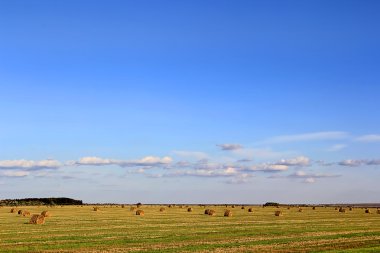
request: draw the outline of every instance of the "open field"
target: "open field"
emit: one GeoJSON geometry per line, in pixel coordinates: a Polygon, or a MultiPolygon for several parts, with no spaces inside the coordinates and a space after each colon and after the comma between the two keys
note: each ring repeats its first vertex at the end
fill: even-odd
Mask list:
{"type": "Polygon", "coordinates": [[[232,211],[233,217],[223,217],[225,206],[205,206],[216,211],[216,216],[204,215],[205,207],[191,206],[194,211],[188,212],[186,207],[181,208],[176,206],[170,208],[166,206],[164,212],[159,211],[161,205],[149,206],[143,205],[140,209],[144,210],[146,216],[136,216],[134,211],[130,211],[130,206],[121,207],[99,206],[99,211],[93,211],[93,206],[69,206],[49,208],[43,207],[17,207],[17,209],[27,209],[33,214],[48,210],[52,213],[52,217],[46,219],[46,223],[42,225],[36,225],[28,224],[30,217],[22,217],[15,213],[10,213],[10,207],[0,208],[0,252],[185,252],[318,252],[322,251],[331,252],[380,252],[380,216],[373,207],[370,214],[365,213],[362,208],[355,208],[351,211],[340,213],[332,207],[318,207],[313,211],[311,207],[303,208],[303,212],[298,212],[298,208],[253,207],[253,213],[248,212],[248,206],[243,209],[239,206],[227,208],[232,211]],[[277,217],[273,213],[278,210],[283,210],[283,216],[277,217]]]}

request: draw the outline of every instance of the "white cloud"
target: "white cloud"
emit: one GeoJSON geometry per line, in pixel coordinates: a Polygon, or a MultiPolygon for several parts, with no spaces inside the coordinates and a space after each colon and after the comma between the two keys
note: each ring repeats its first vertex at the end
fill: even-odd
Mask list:
{"type": "Polygon", "coordinates": [[[308,157],[302,156],[300,156],[295,158],[289,159],[282,159],[275,164],[279,165],[294,166],[306,166],[310,165],[310,159],[308,157]]]}
{"type": "Polygon", "coordinates": [[[329,131],[327,132],[318,132],[301,134],[291,135],[278,136],[268,139],[267,142],[272,143],[278,143],[293,142],[312,141],[333,140],[344,139],[348,137],[348,135],[346,132],[336,131],[329,131]]]}
{"type": "Polygon", "coordinates": [[[273,172],[276,172],[287,171],[289,167],[286,165],[274,164],[262,163],[264,164],[254,165],[248,168],[248,170],[253,171],[273,172]]]}
{"type": "Polygon", "coordinates": [[[154,166],[170,164],[173,160],[172,158],[167,156],[163,157],[148,156],[143,158],[142,159],[129,161],[119,161],[118,164],[123,167],[143,166],[154,166]]]}
{"type": "Polygon", "coordinates": [[[363,160],[358,160],[348,159],[343,161],[342,161],[338,163],[339,165],[344,166],[356,167],[361,165],[365,164],[365,161],[363,160]]]}
{"type": "Polygon", "coordinates": [[[98,157],[81,157],[78,162],[75,163],[78,165],[92,165],[96,166],[107,165],[116,164],[118,163],[116,160],[106,159],[98,157]]]}
{"type": "Polygon", "coordinates": [[[221,148],[221,150],[225,151],[238,150],[243,148],[243,146],[239,144],[217,144],[217,146],[221,148]]]}
{"type": "Polygon", "coordinates": [[[376,134],[372,134],[370,135],[364,135],[357,138],[356,137],[356,141],[363,142],[380,142],[380,135],[376,134]]]}
{"type": "Polygon", "coordinates": [[[26,160],[22,159],[23,160],[6,160],[0,161],[0,169],[9,169],[18,168],[35,170],[42,169],[54,169],[58,168],[63,165],[58,161],[54,160],[48,160],[50,159],[37,161],[30,160],[26,160]]]}
{"type": "Polygon", "coordinates": [[[169,164],[174,160],[170,157],[166,156],[161,158],[161,157],[152,156],[148,156],[141,159],[135,160],[131,160],[127,161],[111,159],[96,157],[86,157],[80,158],[76,163],[75,161],[74,165],[89,165],[96,166],[115,165],[123,167],[145,166],[156,166],[169,164]]]}
{"type": "Polygon", "coordinates": [[[342,161],[338,163],[338,164],[342,166],[357,167],[363,165],[369,165],[367,166],[376,165],[380,165],[380,160],[372,159],[374,160],[362,160],[349,159],[342,161]]]}

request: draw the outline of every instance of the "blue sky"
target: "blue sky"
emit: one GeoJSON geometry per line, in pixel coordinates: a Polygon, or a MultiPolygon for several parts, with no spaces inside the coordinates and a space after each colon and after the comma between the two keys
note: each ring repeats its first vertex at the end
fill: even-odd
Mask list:
{"type": "Polygon", "coordinates": [[[2,1],[0,9],[0,198],[58,196],[79,198],[87,202],[214,203],[262,203],[268,201],[297,203],[378,202],[380,193],[377,180],[380,176],[380,120],[379,113],[380,71],[379,1],[2,1]]]}

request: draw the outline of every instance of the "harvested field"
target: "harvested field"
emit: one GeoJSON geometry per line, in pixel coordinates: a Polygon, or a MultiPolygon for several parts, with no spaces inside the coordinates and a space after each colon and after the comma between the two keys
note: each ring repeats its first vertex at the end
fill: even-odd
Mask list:
{"type": "MultiPolygon", "coordinates": [[[[54,209],[54,214],[41,225],[28,224],[31,217],[21,217],[15,213],[10,213],[8,208],[0,209],[0,252],[191,252],[195,251],[200,252],[318,252],[322,251],[335,252],[380,252],[380,216],[375,209],[369,214],[360,209],[355,209],[342,215],[333,208],[304,209],[302,213],[295,209],[280,209],[284,215],[279,217],[272,215],[279,209],[270,207],[252,207],[254,213],[249,213],[245,210],[235,207],[232,217],[224,218],[225,206],[212,206],[216,213],[212,218],[204,214],[204,207],[193,205],[193,212],[185,212],[179,208],[174,208],[167,212],[160,212],[158,206],[144,205],[145,216],[142,218],[123,208],[103,208],[101,212],[95,212],[90,209],[73,206],[58,207],[54,209]]],[[[33,214],[40,214],[47,207],[20,207],[20,209],[27,209],[33,214]]]]}

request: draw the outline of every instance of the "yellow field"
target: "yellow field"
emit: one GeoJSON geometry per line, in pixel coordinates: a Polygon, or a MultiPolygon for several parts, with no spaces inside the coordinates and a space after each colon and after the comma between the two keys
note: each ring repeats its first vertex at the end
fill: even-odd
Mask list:
{"type": "Polygon", "coordinates": [[[0,252],[157,252],[315,252],[325,251],[336,252],[380,252],[380,216],[375,209],[371,209],[372,214],[366,214],[362,208],[354,208],[352,212],[347,209],[346,213],[340,213],[332,207],[303,208],[303,212],[298,212],[298,208],[291,208],[253,207],[253,213],[248,213],[248,205],[244,210],[239,206],[227,208],[232,211],[233,217],[223,217],[225,206],[206,206],[216,211],[216,216],[209,216],[204,214],[204,207],[192,206],[193,211],[188,213],[186,207],[175,206],[171,208],[165,207],[165,212],[159,212],[160,206],[149,206],[143,205],[140,209],[144,210],[146,216],[136,216],[134,211],[130,211],[130,206],[121,207],[99,206],[99,211],[94,211],[92,206],[37,207],[17,207],[17,210],[22,209],[30,210],[31,214],[40,213],[44,210],[49,210],[52,215],[44,225],[36,225],[28,224],[29,217],[21,217],[16,213],[10,213],[10,207],[0,208],[0,252]],[[273,213],[278,210],[283,210],[283,216],[277,217],[273,213]]]}

